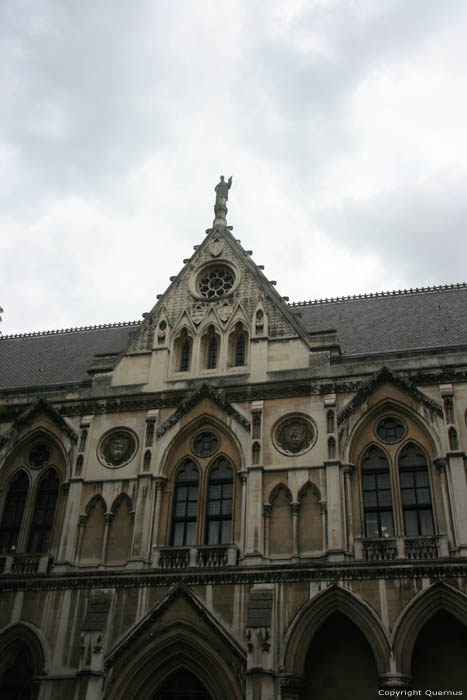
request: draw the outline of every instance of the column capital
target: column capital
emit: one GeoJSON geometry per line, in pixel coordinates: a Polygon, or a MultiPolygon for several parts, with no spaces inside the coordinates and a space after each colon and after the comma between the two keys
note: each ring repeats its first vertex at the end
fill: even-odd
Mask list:
{"type": "Polygon", "coordinates": [[[437,469],[440,473],[446,472],[448,462],[446,458],[444,457],[439,457],[434,459],[434,463],[437,469]]]}
{"type": "Polygon", "coordinates": [[[349,463],[350,464],[345,464],[341,465],[344,476],[347,479],[351,479],[355,471],[355,467],[354,465],[349,463]]]}
{"type": "Polygon", "coordinates": [[[293,515],[298,515],[300,510],[300,505],[302,505],[298,502],[293,502],[291,503],[290,504],[291,510],[293,515]]]}
{"type": "Polygon", "coordinates": [[[248,472],[246,471],[240,471],[238,474],[238,476],[242,485],[246,484],[248,479],[248,472]]]}
{"type": "Polygon", "coordinates": [[[162,475],[158,475],[154,477],[155,484],[156,486],[156,490],[163,490],[168,482],[168,478],[162,475]]]}
{"type": "Polygon", "coordinates": [[[271,517],[272,509],[272,505],[270,504],[264,504],[263,507],[263,513],[265,518],[269,518],[271,517]]]}

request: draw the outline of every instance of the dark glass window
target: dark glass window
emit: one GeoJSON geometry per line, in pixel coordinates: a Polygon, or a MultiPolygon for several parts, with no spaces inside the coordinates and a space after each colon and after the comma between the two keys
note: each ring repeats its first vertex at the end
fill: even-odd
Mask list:
{"type": "Polygon", "coordinates": [[[208,348],[207,361],[207,369],[215,369],[217,365],[217,339],[214,337],[209,340],[208,348]]]}
{"type": "Polygon", "coordinates": [[[235,351],[234,366],[244,366],[246,363],[246,345],[245,336],[242,332],[238,337],[236,342],[235,351]]]}
{"type": "Polygon", "coordinates": [[[375,446],[371,446],[368,450],[362,464],[362,484],[365,531],[367,537],[389,537],[394,535],[392,497],[390,479],[389,464],[383,452],[375,446]]]}
{"type": "Polygon", "coordinates": [[[207,457],[213,454],[217,450],[219,445],[219,441],[217,437],[213,432],[206,431],[199,434],[195,439],[193,443],[193,448],[195,453],[199,456],[203,457],[207,457]]]}
{"type": "Polygon", "coordinates": [[[378,424],[376,431],[379,438],[383,441],[389,443],[394,443],[399,441],[403,436],[405,432],[404,425],[398,419],[391,417],[384,417],[378,424]]]}
{"type": "Polygon", "coordinates": [[[399,460],[401,496],[406,536],[432,535],[434,531],[431,496],[427,461],[421,451],[413,444],[409,444],[404,450],[399,460]]]}
{"type": "Polygon", "coordinates": [[[0,681],[0,697],[6,700],[30,700],[32,696],[32,686],[33,674],[30,654],[24,649],[18,653],[12,666],[7,667],[0,681]]]}
{"type": "Polygon", "coordinates": [[[210,475],[208,489],[207,514],[207,529],[206,540],[208,544],[227,544],[231,542],[232,536],[232,508],[233,486],[233,472],[227,460],[222,456],[217,461],[210,475]]]}
{"type": "Polygon", "coordinates": [[[187,546],[196,544],[196,534],[199,480],[198,469],[192,460],[186,460],[183,465],[176,478],[173,509],[171,541],[171,546],[187,546]]]}
{"type": "Polygon", "coordinates": [[[9,553],[12,547],[16,547],[20,532],[25,507],[29,484],[26,474],[21,470],[14,479],[10,486],[6,500],[0,530],[0,553],[9,553]]]}
{"type": "Polygon", "coordinates": [[[189,340],[184,340],[181,346],[179,371],[182,372],[189,371],[190,366],[191,348],[191,344],[189,340]]]}
{"type": "Polygon", "coordinates": [[[31,526],[28,547],[28,552],[41,553],[47,552],[49,548],[51,534],[59,488],[59,480],[56,473],[53,469],[49,469],[45,476],[41,479],[37,493],[31,526]]]}

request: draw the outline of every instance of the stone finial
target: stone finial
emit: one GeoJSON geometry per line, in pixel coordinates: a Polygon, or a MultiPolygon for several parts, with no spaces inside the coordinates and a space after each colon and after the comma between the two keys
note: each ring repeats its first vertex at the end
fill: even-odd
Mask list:
{"type": "Polygon", "coordinates": [[[225,182],[224,176],[220,175],[220,182],[215,186],[216,198],[214,207],[215,215],[215,219],[213,225],[220,224],[227,225],[226,217],[228,209],[226,204],[228,200],[228,193],[232,183],[232,176],[225,182]]]}

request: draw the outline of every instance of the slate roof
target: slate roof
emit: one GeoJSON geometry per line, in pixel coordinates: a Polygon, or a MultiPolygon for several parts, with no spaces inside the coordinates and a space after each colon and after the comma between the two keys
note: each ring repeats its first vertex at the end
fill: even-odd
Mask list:
{"type": "MultiPolygon", "coordinates": [[[[337,330],[342,353],[347,356],[467,346],[467,284],[463,284],[404,292],[384,293],[357,297],[291,304],[291,309],[301,313],[301,321],[310,333],[333,329],[337,330]]],[[[90,328],[0,337],[0,389],[10,389],[69,384],[90,380],[87,372],[96,354],[101,355],[119,353],[125,348],[130,336],[138,327],[138,322],[90,328]]]]}
{"type": "Polygon", "coordinates": [[[138,323],[113,325],[94,328],[0,337],[0,389],[6,389],[68,384],[90,380],[87,370],[92,363],[95,354],[111,354],[121,352],[128,342],[130,333],[138,327],[138,323]]]}
{"type": "Polygon", "coordinates": [[[300,303],[291,306],[301,313],[301,320],[309,332],[337,329],[342,354],[347,355],[373,354],[467,345],[467,284],[404,292],[384,293],[326,301],[300,303]]]}

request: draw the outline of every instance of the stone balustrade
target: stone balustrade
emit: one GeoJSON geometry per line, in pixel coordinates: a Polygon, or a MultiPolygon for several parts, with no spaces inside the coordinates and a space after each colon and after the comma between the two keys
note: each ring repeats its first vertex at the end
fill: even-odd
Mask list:
{"type": "Polygon", "coordinates": [[[223,568],[227,566],[236,566],[238,558],[238,548],[234,545],[204,545],[206,546],[186,547],[154,547],[152,564],[153,568],[168,569],[203,568],[223,568]]]}
{"type": "Polygon", "coordinates": [[[38,574],[44,574],[49,572],[51,568],[53,560],[49,555],[33,554],[12,554],[1,557],[0,562],[0,574],[19,576],[24,576],[38,574]]]}
{"type": "Polygon", "coordinates": [[[435,536],[401,537],[367,538],[357,539],[354,544],[355,560],[373,561],[416,560],[432,560],[449,556],[449,550],[446,535],[437,535],[435,536]]]}

